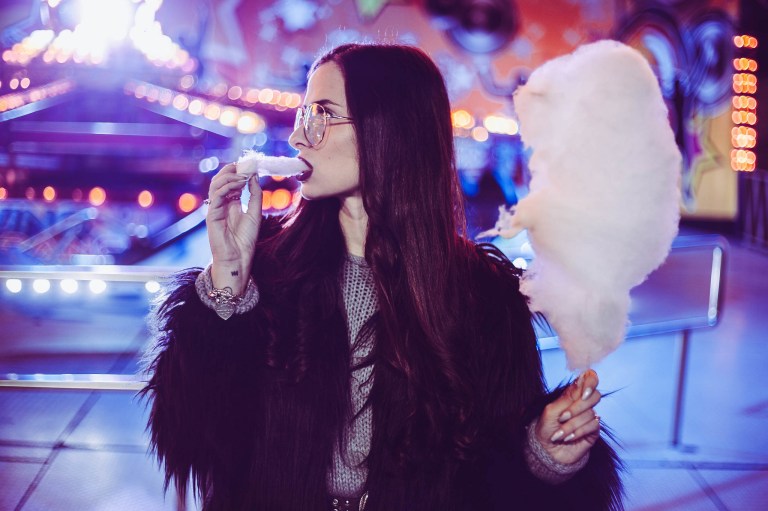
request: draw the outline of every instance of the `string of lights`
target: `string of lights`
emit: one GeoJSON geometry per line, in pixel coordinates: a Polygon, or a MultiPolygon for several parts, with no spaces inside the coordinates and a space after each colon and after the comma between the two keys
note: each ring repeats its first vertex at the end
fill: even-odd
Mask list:
{"type": "Polygon", "coordinates": [[[731,140],[733,149],[731,151],[731,168],[735,171],[753,172],[757,167],[757,158],[753,150],[757,144],[757,131],[755,127],[757,123],[757,75],[758,63],[754,58],[754,51],[758,45],[758,39],[749,35],[736,35],[733,40],[738,53],[746,55],[733,60],[734,75],[733,73],[732,121],[734,125],[731,132],[731,140]]]}

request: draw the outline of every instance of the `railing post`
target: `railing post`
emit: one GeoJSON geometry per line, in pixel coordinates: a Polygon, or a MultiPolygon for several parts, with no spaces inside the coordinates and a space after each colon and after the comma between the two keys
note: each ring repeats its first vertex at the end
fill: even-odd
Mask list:
{"type": "Polygon", "coordinates": [[[671,446],[674,448],[680,448],[681,444],[682,415],[683,411],[685,387],[687,372],[687,368],[689,345],[691,331],[688,329],[683,330],[678,338],[678,361],[679,363],[674,408],[673,423],[671,446]]]}

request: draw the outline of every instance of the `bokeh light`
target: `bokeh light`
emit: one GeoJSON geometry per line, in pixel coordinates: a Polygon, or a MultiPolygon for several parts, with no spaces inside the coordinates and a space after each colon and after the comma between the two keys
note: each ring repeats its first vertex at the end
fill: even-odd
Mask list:
{"type": "Polygon", "coordinates": [[[89,195],[89,202],[94,206],[99,206],[103,204],[106,200],[106,193],[104,189],[100,187],[95,187],[90,190],[89,195]]]}
{"type": "Polygon", "coordinates": [[[138,203],[142,208],[146,208],[150,207],[153,203],[154,199],[152,194],[149,190],[144,190],[139,193],[138,198],[138,203]]]}
{"type": "Polygon", "coordinates": [[[56,199],[56,194],[55,189],[51,186],[46,186],[43,191],[43,197],[45,201],[50,202],[56,199]]]}
{"type": "Polygon", "coordinates": [[[178,204],[179,209],[184,213],[188,213],[192,211],[198,207],[199,201],[198,197],[190,193],[184,193],[179,197],[178,204]]]}
{"type": "Polygon", "coordinates": [[[91,292],[95,294],[101,294],[105,292],[107,288],[107,284],[103,280],[95,279],[88,282],[88,286],[91,292]]]}

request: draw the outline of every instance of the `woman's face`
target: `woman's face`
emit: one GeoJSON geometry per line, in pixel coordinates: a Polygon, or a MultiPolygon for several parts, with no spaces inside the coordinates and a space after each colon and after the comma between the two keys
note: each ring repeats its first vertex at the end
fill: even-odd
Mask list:
{"type": "MultiPolygon", "coordinates": [[[[359,169],[355,133],[351,120],[328,118],[323,139],[312,147],[305,135],[303,126],[299,126],[294,130],[289,139],[290,145],[299,151],[299,157],[305,160],[311,167],[312,171],[301,176],[302,185],[301,190],[302,196],[307,199],[315,199],[331,197],[360,197],[359,180],[359,169]]],[[[332,62],[328,62],[318,67],[309,79],[305,97],[304,106],[314,103],[321,104],[329,114],[346,117],[350,116],[347,107],[343,75],[338,65],[332,62]]]]}

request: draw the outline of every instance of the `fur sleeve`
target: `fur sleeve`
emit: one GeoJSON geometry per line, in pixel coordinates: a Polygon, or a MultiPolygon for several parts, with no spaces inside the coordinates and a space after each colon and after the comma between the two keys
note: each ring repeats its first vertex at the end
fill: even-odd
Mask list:
{"type": "Polygon", "coordinates": [[[540,510],[587,509],[593,511],[622,509],[622,486],[620,478],[621,462],[613,449],[606,440],[612,437],[604,430],[603,435],[592,448],[587,465],[564,483],[550,484],[532,475],[525,459],[526,425],[541,414],[545,406],[559,396],[565,386],[548,393],[545,385],[539,352],[532,323],[533,318],[518,286],[521,273],[493,246],[481,245],[478,250],[486,264],[478,279],[482,287],[482,293],[486,300],[487,313],[484,334],[492,351],[482,357],[488,369],[483,373],[492,379],[486,381],[492,415],[496,424],[491,436],[496,439],[486,455],[485,486],[488,492],[488,509],[533,509],[540,510]]]}
{"type": "Polygon", "coordinates": [[[259,419],[259,381],[264,371],[264,349],[268,334],[268,319],[261,305],[245,314],[222,320],[199,300],[194,287],[195,279],[200,272],[200,268],[183,271],[174,275],[168,293],[149,316],[154,342],[145,356],[145,370],[149,379],[147,385],[140,393],[150,407],[148,428],[150,435],[151,448],[164,468],[166,489],[173,479],[178,488],[185,488],[190,480],[201,497],[212,487],[220,487],[219,480],[234,484],[247,472],[250,437],[259,419]]]}

